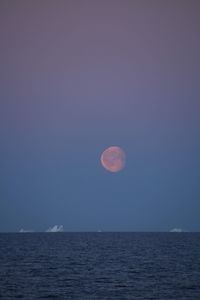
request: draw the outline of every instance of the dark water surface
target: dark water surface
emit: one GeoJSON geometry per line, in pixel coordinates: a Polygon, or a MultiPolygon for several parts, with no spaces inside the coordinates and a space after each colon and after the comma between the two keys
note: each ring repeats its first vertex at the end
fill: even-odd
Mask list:
{"type": "Polygon", "coordinates": [[[7,299],[85,299],[134,299],[138,300],[157,299],[161,300],[182,299],[200,300],[200,233],[23,233],[0,234],[0,299],[7,299]]]}

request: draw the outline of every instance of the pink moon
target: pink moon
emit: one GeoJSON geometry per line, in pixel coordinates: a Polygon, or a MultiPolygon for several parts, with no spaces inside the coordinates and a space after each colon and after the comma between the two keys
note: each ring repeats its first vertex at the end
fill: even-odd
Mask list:
{"type": "Polygon", "coordinates": [[[125,165],[126,158],[125,153],[120,147],[116,146],[112,146],[108,148],[101,154],[101,158],[100,158],[102,166],[108,171],[113,172],[117,172],[123,169],[125,165]]]}

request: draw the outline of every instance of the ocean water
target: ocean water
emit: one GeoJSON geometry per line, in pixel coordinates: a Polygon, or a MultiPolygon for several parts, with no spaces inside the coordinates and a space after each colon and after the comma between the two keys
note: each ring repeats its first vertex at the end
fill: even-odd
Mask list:
{"type": "Polygon", "coordinates": [[[172,299],[193,300],[200,300],[200,233],[194,233],[17,233],[19,234],[11,233],[7,234],[0,234],[0,299],[7,299],[81,299],[110,299],[125,299],[146,300],[151,299],[168,300],[172,299]]]}

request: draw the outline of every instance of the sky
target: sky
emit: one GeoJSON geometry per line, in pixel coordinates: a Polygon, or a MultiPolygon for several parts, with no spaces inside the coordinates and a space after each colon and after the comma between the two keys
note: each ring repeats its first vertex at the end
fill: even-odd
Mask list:
{"type": "Polygon", "coordinates": [[[200,48],[200,0],[176,0],[170,1],[148,0],[57,0],[32,1],[22,0],[14,1],[0,0],[0,184],[0,231],[17,231],[21,228],[43,231],[56,224],[63,225],[66,231],[168,231],[173,228],[180,228],[190,231],[200,231],[200,48]],[[120,146],[126,154],[126,167],[118,173],[107,172],[101,165],[100,160],[101,153],[109,146],[120,146]]]}

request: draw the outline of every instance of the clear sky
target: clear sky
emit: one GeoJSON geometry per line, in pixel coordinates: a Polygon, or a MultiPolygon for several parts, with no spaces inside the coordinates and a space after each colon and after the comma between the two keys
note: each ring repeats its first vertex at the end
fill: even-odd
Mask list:
{"type": "Polygon", "coordinates": [[[104,230],[158,231],[169,230],[176,227],[191,231],[200,231],[200,1],[196,0],[83,0],[58,0],[54,1],[26,0],[11,1],[1,0],[0,5],[0,231],[17,231],[21,228],[42,231],[56,224],[62,224],[67,231],[104,230]],[[127,157],[126,167],[119,173],[109,173],[100,165],[100,156],[103,150],[112,144],[123,148],[127,157]]]}

